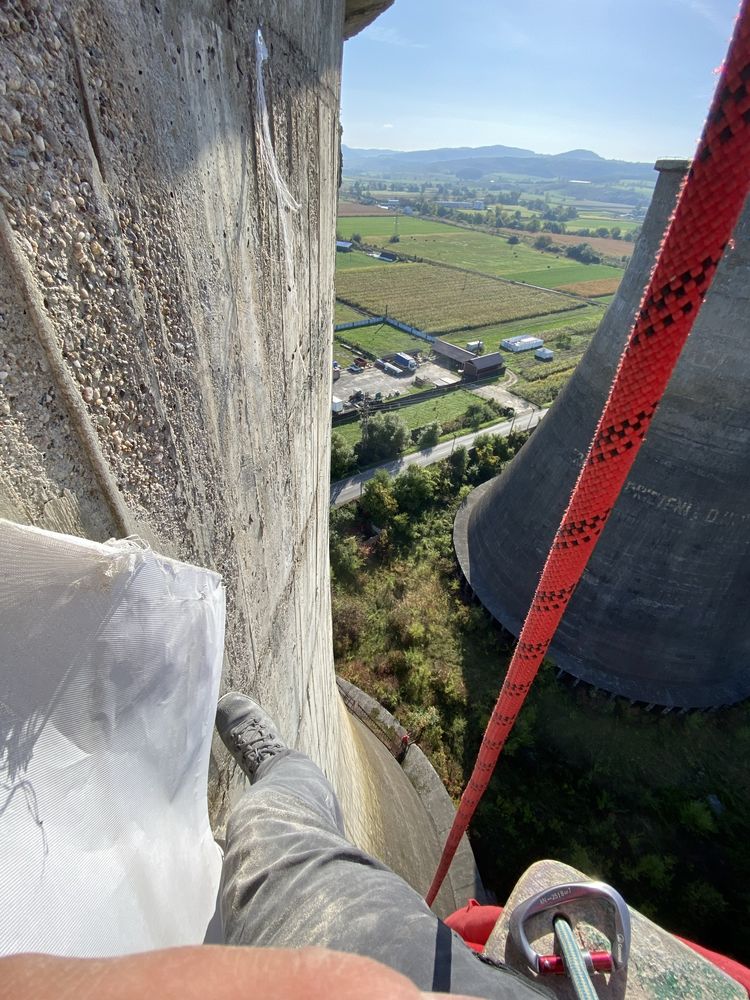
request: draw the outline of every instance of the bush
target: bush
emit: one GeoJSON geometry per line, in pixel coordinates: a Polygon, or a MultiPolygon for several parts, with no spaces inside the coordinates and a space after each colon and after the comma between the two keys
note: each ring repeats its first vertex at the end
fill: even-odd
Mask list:
{"type": "Polygon", "coordinates": [[[433,498],[434,490],[431,476],[426,470],[417,465],[410,465],[407,470],[397,476],[393,483],[393,492],[400,512],[412,515],[417,515],[423,512],[429,505],[433,498]]]}
{"type": "Polygon", "coordinates": [[[419,438],[419,444],[421,448],[425,448],[432,447],[438,444],[441,432],[441,425],[437,422],[433,422],[422,428],[419,438]]]}
{"type": "Polygon", "coordinates": [[[393,458],[402,453],[410,437],[408,428],[402,418],[395,413],[379,413],[370,417],[363,427],[362,437],[355,449],[359,465],[367,465],[393,458]]]}
{"type": "Polygon", "coordinates": [[[381,469],[365,485],[359,503],[361,508],[371,522],[381,528],[386,528],[392,521],[398,511],[398,503],[394,494],[392,477],[385,471],[381,469]]]}
{"type": "Polygon", "coordinates": [[[331,458],[330,475],[333,482],[346,476],[355,467],[355,458],[353,448],[349,445],[341,434],[335,431],[331,435],[331,458]]]}

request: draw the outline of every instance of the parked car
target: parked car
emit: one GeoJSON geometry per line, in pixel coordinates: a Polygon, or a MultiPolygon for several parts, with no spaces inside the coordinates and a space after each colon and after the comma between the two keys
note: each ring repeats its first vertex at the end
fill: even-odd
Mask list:
{"type": "Polygon", "coordinates": [[[349,372],[353,374],[361,374],[364,370],[356,364],[352,364],[348,369],[349,372]]]}

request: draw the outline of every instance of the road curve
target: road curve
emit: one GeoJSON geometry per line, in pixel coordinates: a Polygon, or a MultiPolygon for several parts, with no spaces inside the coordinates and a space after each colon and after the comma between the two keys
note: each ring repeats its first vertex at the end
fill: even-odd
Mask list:
{"type": "Polygon", "coordinates": [[[536,426],[547,411],[543,410],[535,410],[528,414],[487,427],[471,433],[456,437],[430,448],[402,456],[397,459],[386,462],[351,477],[343,479],[331,484],[330,506],[338,507],[359,498],[365,483],[371,479],[380,469],[384,469],[392,475],[396,475],[410,465],[414,464],[426,466],[446,459],[456,447],[470,448],[478,436],[490,434],[506,436],[513,430],[524,431],[536,426]]]}

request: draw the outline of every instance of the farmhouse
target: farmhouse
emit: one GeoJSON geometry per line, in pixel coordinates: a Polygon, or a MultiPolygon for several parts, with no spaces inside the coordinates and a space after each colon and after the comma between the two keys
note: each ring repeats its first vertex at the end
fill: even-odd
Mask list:
{"type": "Polygon", "coordinates": [[[479,378],[486,378],[497,374],[501,374],[505,369],[505,363],[502,356],[499,352],[498,352],[475,357],[467,361],[464,366],[464,377],[467,381],[479,378]]]}
{"type": "Polygon", "coordinates": [[[398,256],[392,252],[383,250],[379,255],[379,259],[386,262],[395,262],[398,260],[398,256]]]}
{"type": "Polygon", "coordinates": [[[535,351],[534,355],[538,360],[547,361],[551,361],[555,355],[551,349],[545,347],[541,347],[535,351]]]}
{"type": "Polygon", "coordinates": [[[518,353],[543,347],[544,343],[542,339],[528,335],[521,335],[502,340],[500,344],[501,347],[514,353],[518,353]]]}
{"type": "Polygon", "coordinates": [[[336,240],[336,252],[351,252],[353,243],[350,241],[336,240]]]}

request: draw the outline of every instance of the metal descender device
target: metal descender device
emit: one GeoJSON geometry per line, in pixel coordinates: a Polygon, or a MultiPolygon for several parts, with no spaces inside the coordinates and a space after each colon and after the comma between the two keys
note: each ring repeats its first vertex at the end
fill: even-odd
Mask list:
{"type": "Polygon", "coordinates": [[[584,997],[595,994],[589,977],[594,973],[608,973],[615,972],[626,966],[629,954],[631,933],[629,911],[623,898],[613,887],[601,882],[573,882],[559,885],[539,892],[517,906],[510,915],[509,934],[523,954],[530,969],[540,975],[569,975],[579,996],[584,997]],[[615,934],[610,939],[610,949],[606,951],[590,951],[581,949],[574,937],[567,910],[570,903],[591,898],[601,900],[611,911],[614,920],[615,934]],[[547,955],[540,954],[530,945],[526,931],[526,924],[531,918],[545,913],[549,913],[550,931],[554,933],[557,952],[547,955]]]}

